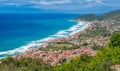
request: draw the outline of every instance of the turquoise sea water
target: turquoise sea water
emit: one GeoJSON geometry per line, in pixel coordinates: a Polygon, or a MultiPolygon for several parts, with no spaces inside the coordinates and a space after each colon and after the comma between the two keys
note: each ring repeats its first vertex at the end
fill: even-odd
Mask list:
{"type": "Polygon", "coordinates": [[[14,55],[19,53],[23,53],[24,52],[32,47],[36,48],[37,47],[45,42],[46,40],[54,38],[65,37],[75,32],[80,30],[81,29],[86,26],[87,23],[83,22],[79,23],[71,21],[69,20],[71,20],[78,16],[81,16],[81,14],[63,14],[51,13],[53,14],[45,13],[41,13],[33,14],[35,13],[30,14],[24,13],[7,13],[9,14],[4,13],[2,14],[0,14],[0,58],[2,57],[14,55]]]}

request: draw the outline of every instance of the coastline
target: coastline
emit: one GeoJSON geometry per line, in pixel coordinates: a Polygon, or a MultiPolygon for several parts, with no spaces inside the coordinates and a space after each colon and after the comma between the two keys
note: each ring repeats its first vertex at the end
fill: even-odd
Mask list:
{"type": "MultiPolygon", "coordinates": [[[[91,22],[87,22],[89,23],[83,28],[79,31],[78,31],[67,37],[53,39],[49,39],[51,40],[46,41],[44,45],[39,46],[39,48],[34,49],[26,51],[25,53],[16,55],[15,57],[16,59],[20,59],[21,57],[30,58],[39,58],[43,60],[44,62],[49,63],[53,66],[60,65],[60,61],[62,60],[66,60],[72,57],[79,56],[82,54],[85,54],[86,52],[86,54],[94,56],[96,53],[96,51],[92,49],[90,48],[92,47],[85,47],[87,46],[75,49],[67,50],[49,51],[39,50],[42,48],[46,48],[57,43],[62,43],[67,42],[75,44],[77,44],[77,42],[73,42],[72,38],[73,39],[76,38],[83,32],[85,32],[85,30],[91,27],[91,22]]],[[[80,22],[79,20],[78,22],[80,22]]]]}
{"type": "MultiPolygon", "coordinates": [[[[43,39],[34,41],[33,42],[32,46],[35,42],[38,45],[42,45],[38,47],[27,47],[25,52],[20,54],[15,52],[17,54],[16,55],[0,59],[0,70],[7,70],[14,71],[18,70],[22,71],[25,70],[25,71],[29,70],[34,71],[34,70],[53,71],[73,71],[78,70],[85,71],[83,70],[89,71],[93,70],[98,71],[102,70],[107,71],[120,70],[120,59],[119,55],[120,53],[119,42],[120,38],[116,38],[120,36],[120,10],[116,10],[118,11],[115,11],[103,14],[99,16],[93,14],[89,14],[84,16],[80,16],[76,18],[73,20],[69,20],[68,23],[65,23],[63,21],[59,22],[55,22],[58,27],[56,28],[52,26],[53,30],[57,29],[57,31],[50,35],[50,34],[43,39]],[[80,23],[82,22],[87,22],[85,23],[80,23]],[[60,31],[58,28],[61,28],[60,31]],[[67,27],[65,26],[70,25],[67,27]],[[64,29],[65,27],[65,30],[61,30],[64,29]],[[62,26],[58,26],[60,25],[62,25],[62,26]],[[117,42],[116,44],[114,43],[117,42]]],[[[46,33],[48,33],[44,31],[38,30],[43,36],[45,36],[43,32],[42,34],[42,31],[46,33]]],[[[52,32],[51,30],[47,28],[46,31],[47,29],[49,33],[52,32]]],[[[49,25],[48,24],[49,27],[53,24],[48,23],[49,25]]],[[[25,49],[20,49],[20,51],[24,50],[25,49]]],[[[5,56],[9,55],[9,53],[5,55],[5,56]]],[[[1,57],[2,57],[1,53],[0,56],[1,57]]],[[[36,37],[40,36],[38,35],[39,36],[34,36],[36,37]]],[[[15,42],[14,45],[12,46],[15,46],[15,42]]],[[[32,32],[33,32],[34,31],[29,31],[32,32]]],[[[9,47],[9,48],[13,49],[10,47],[9,47]]],[[[55,21],[57,20],[52,20],[55,21]]],[[[33,35],[32,33],[30,34],[33,35]]]]}
{"type": "MultiPolygon", "coordinates": [[[[53,44],[51,44],[56,42],[62,42],[62,41],[65,41],[66,42],[67,41],[67,42],[70,42],[70,41],[72,38],[74,38],[79,35],[78,35],[80,32],[83,32],[87,28],[90,27],[89,23],[90,24],[90,22],[87,22],[87,24],[85,26],[79,29],[78,31],[75,32],[75,31],[67,36],[67,37],[58,37],[58,38],[43,39],[43,41],[40,41],[42,43],[38,44],[39,48],[35,48],[31,46],[35,46],[35,45],[33,45],[32,44],[27,47],[23,46],[21,48],[18,48],[13,51],[11,50],[7,52],[1,52],[0,54],[2,55],[3,54],[3,55],[10,54],[10,55],[15,56],[15,55],[23,54],[29,51],[29,50],[35,50],[41,48],[41,47],[43,48],[43,47],[46,47],[53,44]],[[20,49],[22,49],[21,51],[20,49]],[[19,50],[19,52],[17,52],[19,50]],[[25,50],[23,51],[23,50],[25,50]],[[21,52],[21,53],[20,52],[21,52]],[[13,55],[12,54],[13,54],[13,55]]],[[[77,25],[80,25],[81,24],[81,22],[84,22],[84,21],[77,21],[77,20],[74,20],[74,22],[77,22],[77,25]]],[[[76,26],[76,25],[75,25],[76,26]]],[[[71,29],[71,28],[70,28],[71,29]]],[[[39,41],[38,42],[39,42],[39,41]]],[[[3,57],[4,58],[4,57],[3,57]]]]}
{"type": "MultiPolygon", "coordinates": [[[[49,45],[53,45],[53,43],[65,42],[69,42],[74,38],[78,37],[80,34],[80,33],[85,32],[86,29],[91,27],[91,22],[86,22],[89,24],[87,24],[79,30],[75,32],[72,33],[66,37],[61,37],[52,39],[48,39],[44,44],[39,46],[39,48],[45,48],[49,46],[49,45]]],[[[81,23],[81,21],[79,21],[73,20],[77,22],[77,23],[81,23]]],[[[82,22],[83,22],[83,21],[82,20],[82,22]]]]}

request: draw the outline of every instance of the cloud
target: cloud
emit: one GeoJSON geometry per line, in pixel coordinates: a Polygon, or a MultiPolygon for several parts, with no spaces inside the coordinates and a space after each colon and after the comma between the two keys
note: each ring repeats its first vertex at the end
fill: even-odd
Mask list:
{"type": "Polygon", "coordinates": [[[21,4],[13,3],[2,3],[2,5],[14,6],[18,7],[22,5],[21,4]]]}
{"type": "Polygon", "coordinates": [[[81,9],[86,9],[98,7],[104,7],[102,8],[107,7],[116,7],[120,6],[120,0],[0,0],[0,6],[4,6],[2,5],[7,6],[15,6],[20,7],[18,6],[22,7],[25,6],[23,7],[29,8],[33,8],[45,10],[58,10],[69,11],[81,9]]]}
{"type": "Polygon", "coordinates": [[[58,5],[62,4],[71,3],[71,0],[65,0],[53,1],[46,1],[42,0],[42,1],[37,2],[39,1],[31,1],[29,2],[33,4],[46,5],[58,5]]]}

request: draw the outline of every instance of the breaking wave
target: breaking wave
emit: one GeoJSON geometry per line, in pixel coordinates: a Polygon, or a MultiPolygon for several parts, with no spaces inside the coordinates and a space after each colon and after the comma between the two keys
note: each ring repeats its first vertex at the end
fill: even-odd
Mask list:
{"type": "MultiPolygon", "coordinates": [[[[22,46],[13,50],[6,51],[2,52],[0,52],[0,58],[2,58],[6,56],[12,56],[18,54],[23,53],[28,50],[30,49],[37,48],[41,45],[43,44],[48,40],[62,37],[66,37],[73,34],[82,30],[88,26],[88,22],[79,22],[75,25],[74,25],[68,29],[59,31],[53,35],[50,35],[49,37],[35,41],[33,41],[28,44],[24,46],[22,46]]],[[[73,22],[75,21],[70,21],[73,22]]]]}

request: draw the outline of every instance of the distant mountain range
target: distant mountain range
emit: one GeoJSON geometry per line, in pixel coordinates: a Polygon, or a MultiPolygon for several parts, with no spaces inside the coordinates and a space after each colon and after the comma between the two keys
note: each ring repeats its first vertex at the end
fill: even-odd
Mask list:
{"type": "Polygon", "coordinates": [[[99,20],[99,21],[103,20],[112,19],[119,17],[120,17],[120,9],[118,10],[116,10],[111,12],[105,13],[99,16],[98,16],[94,14],[88,14],[84,16],[81,16],[74,19],[76,20],[89,21],[99,20]]]}

